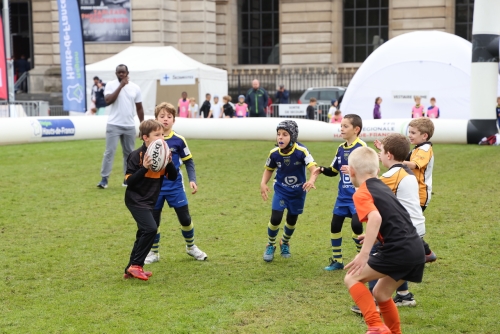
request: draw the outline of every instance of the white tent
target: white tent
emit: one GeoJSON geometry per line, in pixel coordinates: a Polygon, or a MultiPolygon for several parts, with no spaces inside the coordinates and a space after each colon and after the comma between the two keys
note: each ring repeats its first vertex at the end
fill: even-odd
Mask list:
{"type": "MultiPolygon", "coordinates": [[[[102,80],[106,82],[116,79],[115,71],[118,64],[124,64],[128,66],[130,80],[141,87],[144,108],[145,114],[153,114],[157,100],[163,101],[163,96],[159,96],[158,89],[167,90],[173,90],[177,87],[193,87],[196,94],[197,102],[200,106],[205,99],[205,93],[222,96],[228,93],[227,71],[206,65],[191,58],[171,46],[150,47],[136,46],[131,46],[121,52],[109,58],[86,66],[87,92],[88,103],[90,100],[90,94],[94,76],[98,76],[102,80]]],[[[175,99],[171,96],[169,102],[177,106],[177,101],[180,97],[180,93],[176,92],[175,99]]]]}
{"type": "Polygon", "coordinates": [[[411,110],[414,103],[413,96],[418,95],[422,97],[422,104],[428,109],[430,97],[435,97],[437,101],[436,105],[440,108],[440,117],[447,119],[470,119],[470,101],[472,44],[463,38],[448,33],[436,31],[418,31],[404,34],[391,39],[375,50],[361,66],[349,84],[341,105],[342,114],[353,113],[359,114],[363,118],[372,119],[375,100],[379,95],[382,99],[381,109],[382,119],[399,118],[411,118],[411,110]]]}

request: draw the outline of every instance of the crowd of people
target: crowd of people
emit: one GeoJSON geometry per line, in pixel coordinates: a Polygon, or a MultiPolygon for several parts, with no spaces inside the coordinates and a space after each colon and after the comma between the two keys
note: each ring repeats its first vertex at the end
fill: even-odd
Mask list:
{"type": "MultiPolygon", "coordinates": [[[[424,105],[421,104],[421,96],[414,96],[415,105],[411,108],[411,118],[418,118],[422,117],[435,118],[440,118],[440,109],[436,105],[436,98],[431,96],[430,102],[430,106],[426,109],[424,105]]],[[[382,117],[381,107],[382,99],[380,96],[375,99],[375,103],[373,111],[373,119],[381,119],[382,117]]]]}

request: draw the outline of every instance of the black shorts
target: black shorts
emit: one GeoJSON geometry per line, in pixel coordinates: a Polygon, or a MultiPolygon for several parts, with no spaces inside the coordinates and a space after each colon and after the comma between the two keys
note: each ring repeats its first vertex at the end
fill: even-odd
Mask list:
{"type": "Polygon", "coordinates": [[[386,275],[390,277],[396,281],[403,280],[418,283],[422,281],[425,263],[414,265],[403,265],[387,262],[381,259],[376,255],[369,255],[368,265],[374,270],[378,272],[386,275]]]}

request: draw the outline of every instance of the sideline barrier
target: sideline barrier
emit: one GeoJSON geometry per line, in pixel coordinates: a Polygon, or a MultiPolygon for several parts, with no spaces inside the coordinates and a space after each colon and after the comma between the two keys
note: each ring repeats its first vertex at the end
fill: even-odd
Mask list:
{"type": "MultiPolygon", "coordinates": [[[[90,139],[105,139],[107,116],[75,117],[40,117],[6,118],[0,120],[0,145],[53,141],[81,140],[90,139]]],[[[174,127],[175,131],[189,139],[238,140],[264,140],[275,141],[276,125],[286,118],[273,118],[267,117],[263,118],[204,119],[193,119],[177,118],[174,127]]],[[[311,141],[343,141],[340,135],[340,125],[304,119],[294,119],[299,127],[299,140],[304,142],[311,141]]],[[[434,119],[435,133],[431,139],[432,143],[446,143],[467,144],[469,120],[446,120],[434,119]]],[[[370,142],[376,139],[381,139],[391,133],[400,133],[406,135],[408,126],[411,119],[387,119],[385,120],[363,120],[363,129],[360,136],[365,142],[370,142]]],[[[137,134],[139,122],[136,117],[137,134]]],[[[146,119],[152,117],[146,115],[146,119]]]]}

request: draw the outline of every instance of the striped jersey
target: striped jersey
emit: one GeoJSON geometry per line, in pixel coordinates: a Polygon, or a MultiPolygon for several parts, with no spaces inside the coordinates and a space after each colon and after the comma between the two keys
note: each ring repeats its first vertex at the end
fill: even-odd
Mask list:
{"type": "Polygon", "coordinates": [[[419,186],[420,206],[426,206],[430,203],[432,188],[432,174],[434,163],[434,158],[432,146],[432,142],[425,142],[415,146],[415,148],[411,151],[407,160],[412,162],[416,164],[416,169],[412,170],[418,182],[419,186]]]}
{"type": "Polygon", "coordinates": [[[192,156],[184,137],[176,133],[172,130],[169,135],[164,137],[164,138],[170,149],[172,153],[172,161],[178,171],[178,175],[175,181],[171,181],[164,177],[163,183],[161,189],[162,194],[166,193],[170,193],[180,191],[184,191],[183,176],[180,169],[184,161],[192,159],[192,156]]]}
{"type": "Polygon", "coordinates": [[[281,195],[292,197],[299,197],[303,195],[302,185],[307,181],[306,176],[306,168],[317,165],[314,159],[305,146],[297,142],[294,145],[291,151],[285,154],[277,147],[271,150],[265,165],[265,169],[272,171],[276,170],[274,185],[274,190],[281,195]]]}
{"type": "Polygon", "coordinates": [[[348,146],[346,141],[338,147],[336,152],[335,157],[330,167],[331,167],[334,172],[339,173],[340,179],[339,177],[338,193],[336,206],[349,205],[353,205],[352,197],[355,191],[355,188],[351,181],[349,174],[345,174],[340,170],[343,165],[348,165],[348,158],[351,152],[357,148],[366,146],[366,143],[358,137],[352,144],[348,146]]]}

